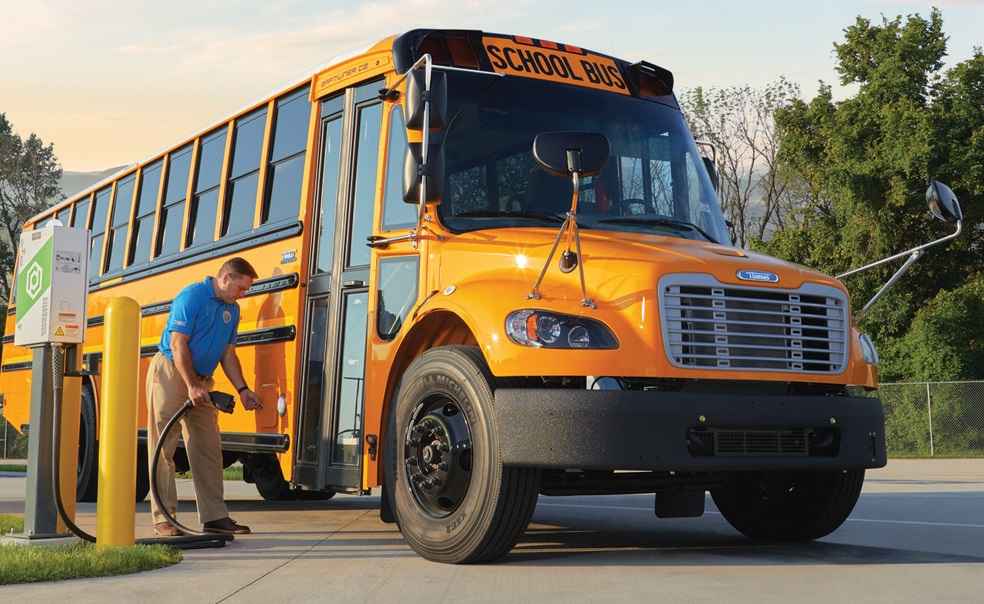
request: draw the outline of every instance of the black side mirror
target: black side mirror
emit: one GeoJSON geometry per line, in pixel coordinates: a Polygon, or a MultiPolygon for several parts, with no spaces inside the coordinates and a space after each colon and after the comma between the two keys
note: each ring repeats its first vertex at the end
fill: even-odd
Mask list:
{"type": "Polygon", "coordinates": [[[418,204],[420,200],[420,190],[422,177],[426,175],[426,203],[436,202],[442,197],[445,165],[445,156],[443,144],[432,142],[429,146],[426,168],[422,164],[421,154],[422,148],[422,143],[409,143],[405,157],[404,166],[404,202],[414,204],[418,204]]]}
{"type": "Polygon", "coordinates": [[[701,158],[710,179],[713,187],[716,192],[720,192],[720,183],[719,176],[716,170],[716,167],[711,159],[703,155],[701,158]]]}
{"type": "Polygon", "coordinates": [[[569,176],[576,171],[582,176],[594,176],[601,172],[607,161],[610,151],[609,141],[603,134],[586,132],[546,132],[536,135],[533,144],[533,155],[537,162],[548,172],[557,176],[569,176]]]}
{"type": "MultiPolygon", "coordinates": [[[[425,69],[415,69],[408,75],[405,102],[406,128],[413,130],[423,130],[425,101],[427,97],[425,85],[425,69]]],[[[430,92],[429,96],[430,102],[429,126],[431,130],[444,128],[447,121],[447,87],[446,74],[438,70],[432,70],[430,92]]]]}
{"type": "Polygon", "coordinates": [[[963,218],[961,209],[957,198],[951,189],[945,184],[936,180],[932,180],[926,194],[927,201],[931,213],[937,218],[948,223],[955,223],[963,218]]]}

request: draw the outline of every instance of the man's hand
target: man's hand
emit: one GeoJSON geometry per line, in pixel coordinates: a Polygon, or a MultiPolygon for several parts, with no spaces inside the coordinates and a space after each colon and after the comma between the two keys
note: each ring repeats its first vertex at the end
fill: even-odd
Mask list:
{"type": "Polygon", "coordinates": [[[212,405],[209,392],[202,384],[201,382],[197,382],[188,387],[188,398],[197,406],[212,405]]]}
{"type": "Polygon", "coordinates": [[[251,411],[263,408],[263,406],[256,394],[251,390],[247,388],[240,392],[240,398],[244,409],[251,411]]]}

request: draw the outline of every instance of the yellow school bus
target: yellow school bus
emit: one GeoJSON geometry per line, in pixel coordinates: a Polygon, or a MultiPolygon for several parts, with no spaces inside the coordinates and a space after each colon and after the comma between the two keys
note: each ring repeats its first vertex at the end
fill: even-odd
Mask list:
{"type": "MultiPolygon", "coordinates": [[[[476,31],[426,29],[391,37],[343,59],[29,220],[29,230],[53,218],[91,231],[90,276],[79,464],[79,496],[94,497],[102,313],[113,296],[130,296],[142,305],[142,373],[156,350],[173,296],[235,255],[251,262],[261,275],[243,300],[237,347],[247,379],[264,403],[263,409],[219,418],[226,462],[240,461],[264,498],[381,490],[381,518],[397,523],[412,548],[429,559],[448,562],[488,561],[508,553],[528,523],[539,495],[655,493],[654,513],[661,517],[700,516],[709,490],[726,519],[752,539],[805,540],[827,535],[844,521],[857,500],[866,469],[885,465],[884,420],[879,400],[848,395],[848,387],[877,388],[877,355],[853,322],[847,290],[837,278],[733,246],[712,185],[713,176],[686,127],[668,70],[546,40],[476,31]]],[[[26,429],[31,357],[7,337],[0,380],[7,421],[26,429]]],[[[223,375],[217,375],[217,389],[232,390],[223,375]]],[[[141,392],[140,426],[147,420],[141,392]]]]}

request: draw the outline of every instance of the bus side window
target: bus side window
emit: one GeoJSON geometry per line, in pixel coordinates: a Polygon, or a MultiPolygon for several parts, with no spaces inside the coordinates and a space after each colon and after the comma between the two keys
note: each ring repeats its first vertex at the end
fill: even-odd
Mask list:
{"type": "Polygon", "coordinates": [[[96,193],[89,226],[91,233],[90,239],[89,278],[94,278],[101,273],[102,248],[111,191],[112,187],[108,187],[96,193]]]}
{"type": "Polygon", "coordinates": [[[71,204],[58,211],[55,217],[63,226],[68,226],[72,207],[71,204]]]}
{"type": "Polygon", "coordinates": [[[393,230],[415,226],[417,217],[417,207],[412,204],[405,203],[403,199],[403,169],[404,159],[407,148],[407,135],[400,105],[395,105],[390,112],[389,137],[387,156],[385,191],[382,224],[382,231],[393,230]]]}
{"type": "Polygon", "coordinates": [[[116,193],[114,199],[111,227],[108,243],[106,272],[112,272],[122,268],[126,245],[133,199],[134,187],[136,176],[132,175],[117,183],[116,193]]]}
{"type": "Polygon", "coordinates": [[[189,174],[191,166],[192,148],[188,145],[170,155],[160,220],[158,228],[158,242],[155,256],[165,256],[176,253],[180,250],[182,226],[189,174]]]}
{"type": "Polygon", "coordinates": [[[225,203],[224,224],[221,232],[223,236],[239,234],[252,229],[256,202],[256,194],[267,111],[263,108],[237,120],[234,131],[234,143],[231,161],[231,169],[225,203]]]}
{"type": "Polygon", "coordinates": [[[162,163],[160,160],[142,169],[136,214],[134,222],[133,245],[128,259],[127,266],[144,263],[149,260],[153,226],[160,184],[162,163]]]}
{"type": "Polygon", "coordinates": [[[213,241],[222,168],[226,142],[226,127],[222,127],[220,130],[202,139],[196,174],[195,193],[193,197],[189,222],[187,247],[191,247],[209,243],[213,241]]]}
{"type": "Polygon", "coordinates": [[[91,196],[76,202],[75,206],[75,210],[72,216],[70,225],[68,226],[83,228],[88,228],[88,215],[91,196]]]}
{"type": "Polygon", "coordinates": [[[346,266],[364,266],[369,264],[370,256],[369,248],[365,244],[367,237],[371,234],[373,222],[373,208],[375,195],[382,112],[382,104],[378,102],[357,107],[356,160],[351,205],[349,248],[346,266]]]}
{"type": "Polygon", "coordinates": [[[286,95],[277,101],[272,136],[265,200],[261,222],[262,224],[297,218],[301,192],[311,104],[308,98],[308,88],[300,90],[286,95]]]}
{"type": "Polygon", "coordinates": [[[379,275],[377,321],[377,333],[382,340],[392,340],[400,330],[406,317],[417,298],[419,256],[408,256],[406,257],[384,258],[379,261],[379,275]]]}

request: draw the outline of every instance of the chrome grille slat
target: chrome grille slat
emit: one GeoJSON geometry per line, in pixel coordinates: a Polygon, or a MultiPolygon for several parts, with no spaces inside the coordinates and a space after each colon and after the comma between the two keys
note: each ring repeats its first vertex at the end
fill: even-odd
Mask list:
{"type": "MultiPolygon", "coordinates": [[[[669,329],[669,333],[674,333],[700,335],[717,335],[726,334],[730,336],[741,337],[747,337],[777,339],[811,340],[838,343],[842,344],[844,340],[826,338],[763,333],[741,332],[700,330],[684,329],[669,329]]],[[[697,321],[687,321],[692,323],[697,321]]]]}
{"type": "MultiPolygon", "coordinates": [[[[784,358],[776,358],[753,356],[743,356],[727,355],[728,360],[746,360],[755,361],[778,362],[784,361],[790,359],[784,358]]],[[[721,355],[691,354],[683,354],[682,358],[707,359],[720,359],[721,355]]],[[[826,361],[803,359],[798,359],[799,361],[814,364],[834,365],[839,364],[826,361]]]]}
{"type": "Polygon", "coordinates": [[[698,369],[748,370],[834,374],[844,371],[848,356],[848,306],[846,298],[840,290],[829,286],[809,283],[794,291],[769,287],[754,288],[723,285],[708,275],[668,275],[660,281],[660,316],[666,352],[672,363],[679,367],[698,369]]]}
{"type": "MultiPolygon", "coordinates": [[[[678,310],[686,310],[708,312],[721,312],[739,314],[748,314],[780,316],[793,316],[814,319],[814,318],[825,319],[842,320],[842,317],[833,317],[829,315],[818,315],[789,311],[779,311],[748,309],[739,309],[721,308],[702,306],[690,306],[666,304],[663,308],[678,310]]],[[[687,297],[684,294],[679,297],[687,297]]],[[[842,312],[841,308],[838,312],[842,312]]]]}
{"type": "MultiPolygon", "coordinates": [[[[756,303],[771,303],[775,300],[756,298],[747,298],[731,296],[727,296],[727,300],[734,301],[756,303]]],[[[826,308],[842,310],[841,306],[806,302],[800,302],[793,302],[790,304],[801,306],[807,306],[819,308],[826,308]]],[[[714,300],[721,298],[717,296],[692,294],[685,294],[688,298],[697,299],[705,299],[714,300]]],[[[782,303],[789,304],[791,303],[779,301],[782,303]]]]}
{"type": "Polygon", "coordinates": [[[772,327],[783,326],[783,323],[769,322],[735,320],[731,319],[721,320],[690,318],[686,322],[695,323],[725,323],[729,325],[738,325],[759,326],[772,327]]]}

